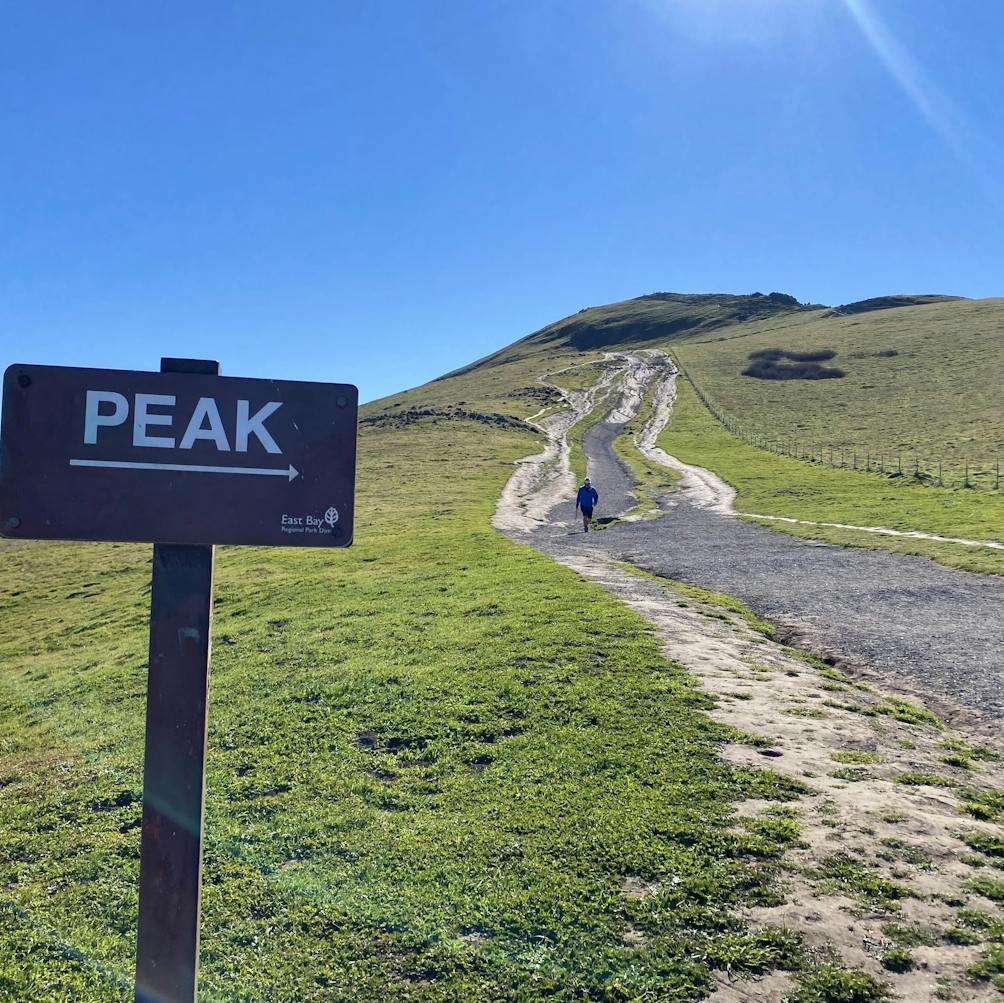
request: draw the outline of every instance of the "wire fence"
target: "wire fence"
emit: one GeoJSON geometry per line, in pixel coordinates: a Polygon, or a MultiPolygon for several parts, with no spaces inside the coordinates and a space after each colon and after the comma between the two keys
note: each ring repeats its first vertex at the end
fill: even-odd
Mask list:
{"type": "Polygon", "coordinates": [[[1001,461],[999,457],[989,460],[922,456],[916,452],[888,451],[868,445],[834,446],[790,435],[769,434],[754,428],[723,409],[702,389],[679,361],[674,359],[676,366],[689,382],[700,400],[716,420],[731,433],[745,442],[758,448],[808,463],[894,477],[908,477],[927,486],[999,490],[1001,485],[1001,461]]]}

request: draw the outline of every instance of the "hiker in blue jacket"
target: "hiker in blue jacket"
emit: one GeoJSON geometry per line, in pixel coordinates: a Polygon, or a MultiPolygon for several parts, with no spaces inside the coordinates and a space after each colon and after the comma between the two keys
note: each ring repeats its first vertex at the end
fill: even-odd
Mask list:
{"type": "Polygon", "coordinates": [[[588,533],[590,524],[592,520],[594,507],[598,502],[598,493],[591,485],[590,481],[587,477],[578,491],[576,499],[576,510],[581,510],[583,521],[584,532],[588,533]]]}

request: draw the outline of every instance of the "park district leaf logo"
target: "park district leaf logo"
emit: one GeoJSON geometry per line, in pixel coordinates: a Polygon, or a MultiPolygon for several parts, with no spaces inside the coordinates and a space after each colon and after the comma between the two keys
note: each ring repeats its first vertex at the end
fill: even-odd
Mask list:
{"type": "Polygon", "coordinates": [[[333,533],[340,517],[338,510],[335,506],[331,506],[321,515],[296,515],[285,513],[281,514],[281,532],[288,534],[321,535],[329,535],[333,533]]]}

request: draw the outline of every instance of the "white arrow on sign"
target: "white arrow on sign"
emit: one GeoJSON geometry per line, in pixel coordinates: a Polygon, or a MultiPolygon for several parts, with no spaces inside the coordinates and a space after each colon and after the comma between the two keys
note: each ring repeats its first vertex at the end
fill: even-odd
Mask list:
{"type": "Polygon", "coordinates": [[[170,471],[223,474],[236,474],[266,476],[280,476],[288,478],[290,482],[299,475],[299,471],[291,464],[286,468],[261,468],[180,464],[145,462],[92,460],[72,458],[68,461],[70,466],[128,469],[161,470],[170,471]]]}

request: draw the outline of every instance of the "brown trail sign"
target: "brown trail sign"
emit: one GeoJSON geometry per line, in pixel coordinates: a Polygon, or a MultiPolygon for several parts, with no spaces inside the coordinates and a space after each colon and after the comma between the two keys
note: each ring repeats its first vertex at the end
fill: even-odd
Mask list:
{"type": "Polygon", "coordinates": [[[163,359],[160,373],[16,365],[5,371],[0,435],[0,534],[16,538],[154,542],[136,980],[136,1003],[194,1003],[197,984],[207,710],[214,544],[337,547],[352,543],[358,392],[350,385],[224,378],[216,361],[163,359]]]}
{"type": "Polygon", "coordinates": [[[345,546],[351,543],[358,391],[354,386],[220,377],[179,360],[175,370],[158,373],[21,365],[10,366],[4,376],[0,500],[0,533],[19,538],[290,546],[345,546]]]}

